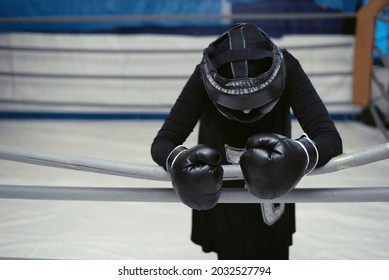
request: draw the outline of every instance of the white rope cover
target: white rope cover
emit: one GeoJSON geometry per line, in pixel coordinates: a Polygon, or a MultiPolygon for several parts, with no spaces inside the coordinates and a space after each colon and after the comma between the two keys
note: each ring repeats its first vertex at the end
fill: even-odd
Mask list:
{"type": "MultiPolygon", "coordinates": [[[[161,181],[170,181],[170,177],[162,167],[154,165],[149,165],[133,164],[122,162],[86,157],[64,155],[60,154],[39,152],[26,149],[2,145],[0,145],[0,159],[26,163],[45,166],[55,167],[83,171],[136,178],[161,181]]],[[[360,166],[368,164],[389,158],[389,143],[373,146],[351,153],[343,154],[333,158],[325,165],[312,171],[309,175],[313,175],[329,173],[360,166]]],[[[238,165],[223,165],[224,173],[224,180],[232,180],[243,179],[242,173],[238,165]]]]}
{"type": "MultiPolygon", "coordinates": [[[[60,187],[9,185],[0,185],[0,198],[5,199],[53,200],[86,201],[144,202],[181,202],[172,188],[141,188],[137,187],[123,188],[101,187],[60,187]]],[[[296,188],[282,197],[271,200],[266,200],[260,199],[248,193],[246,189],[223,189],[219,203],[259,203],[263,202],[282,203],[296,203],[357,202],[384,202],[389,201],[389,186],[383,187],[335,188],[296,188]]]]}
{"type": "MultiPolygon", "coordinates": [[[[133,187],[129,188],[77,187],[26,186],[21,185],[0,185],[0,198],[5,199],[63,200],[102,201],[164,202],[179,202],[179,199],[172,188],[139,188],[133,187]]],[[[0,145],[0,159],[53,167],[130,177],[150,180],[169,181],[169,176],[163,168],[158,166],[133,164],[85,157],[80,157],[45,153],[24,149],[0,145]]],[[[272,200],[261,200],[251,195],[244,189],[224,189],[219,203],[246,203],[275,202],[283,203],[302,202],[310,203],[319,202],[376,202],[389,201],[389,186],[382,187],[312,188],[296,188],[282,197],[272,200]]],[[[315,169],[310,175],[324,174],[371,163],[389,158],[389,142],[351,153],[343,154],[332,159],[323,167],[315,169]]],[[[224,180],[230,180],[243,179],[242,174],[239,166],[229,165],[224,165],[224,180]]]]}

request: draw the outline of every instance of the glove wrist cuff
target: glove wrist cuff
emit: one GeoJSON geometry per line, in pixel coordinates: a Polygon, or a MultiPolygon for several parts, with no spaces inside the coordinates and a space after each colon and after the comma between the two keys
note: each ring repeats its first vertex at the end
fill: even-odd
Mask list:
{"type": "Polygon", "coordinates": [[[307,164],[306,168],[305,175],[309,174],[312,170],[314,170],[318,162],[319,158],[319,154],[315,144],[313,140],[312,140],[305,134],[303,134],[297,141],[302,147],[304,150],[307,156],[308,161],[307,164]]]}
{"type": "Polygon", "coordinates": [[[180,145],[176,147],[171,151],[166,160],[166,169],[169,174],[170,174],[170,171],[173,166],[175,161],[179,155],[183,152],[187,150],[187,148],[182,145],[180,145]]]}

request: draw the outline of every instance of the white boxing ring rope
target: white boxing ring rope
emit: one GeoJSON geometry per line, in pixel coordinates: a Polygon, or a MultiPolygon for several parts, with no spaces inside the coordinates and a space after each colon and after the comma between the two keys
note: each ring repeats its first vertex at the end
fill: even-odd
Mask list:
{"type": "MultiPolygon", "coordinates": [[[[125,202],[181,202],[172,188],[139,188],[134,187],[124,188],[100,187],[53,187],[31,186],[20,185],[16,186],[12,185],[0,185],[0,198],[15,199],[44,200],[96,201],[125,202]]],[[[358,188],[297,188],[282,197],[271,200],[265,200],[257,198],[249,193],[244,189],[232,188],[223,190],[219,203],[259,203],[263,202],[286,203],[301,203],[336,202],[384,202],[389,201],[389,187],[360,187],[358,188]]]]}
{"type": "MultiPolygon", "coordinates": [[[[128,188],[98,187],[54,187],[11,185],[0,185],[0,198],[5,199],[69,200],[96,201],[122,201],[145,202],[179,202],[179,199],[172,188],[138,188],[132,187],[128,188]]],[[[0,159],[39,165],[83,171],[159,181],[170,181],[169,176],[163,168],[158,166],[134,164],[86,157],[80,157],[57,154],[38,152],[26,149],[0,145],[0,159]]],[[[288,203],[296,202],[370,202],[389,201],[389,186],[378,186],[380,187],[336,188],[296,188],[287,194],[271,201],[288,203]]],[[[325,166],[315,169],[310,175],[324,174],[364,165],[389,158],[389,143],[385,143],[354,152],[340,155],[331,159],[325,166]]],[[[258,203],[270,200],[261,200],[251,195],[244,189],[224,189],[219,203],[258,203]]],[[[235,180],[243,178],[240,167],[235,165],[223,165],[224,173],[224,180],[235,180]]]]}

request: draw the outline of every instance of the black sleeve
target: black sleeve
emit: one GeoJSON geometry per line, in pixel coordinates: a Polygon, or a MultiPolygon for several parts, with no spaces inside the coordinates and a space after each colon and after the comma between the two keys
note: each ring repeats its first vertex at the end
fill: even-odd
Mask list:
{"type": "Polygon", "coordinates": [[[285,57],[287,68],[287,75],[286,88],[289,90],[290,102],[293,112],[305,133],[315,142],[319,153],[319,161],[317,166],[321,166],[328,162],[333,157],[342,153],[342,140],[326,108],[311,82],[307,75],[302,68],[298,60],[285,50],[285,57]]]}
{"type": "Polygon", "coordinates": [[[193,130],[201,116],[206,106],[209,102],[209,99],[201,79],[199,66],[195,70],[188,80],[164,122],[153,142],[151,146],[151,154],[154,161],[159,165],[165,167],[166,160],[169,154],[175,147],[184,143],[187,138],[193,130]]]}

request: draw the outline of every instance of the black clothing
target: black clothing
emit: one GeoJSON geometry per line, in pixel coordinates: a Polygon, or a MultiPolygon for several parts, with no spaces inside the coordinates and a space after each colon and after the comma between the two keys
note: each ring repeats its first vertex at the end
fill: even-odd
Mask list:
{"type": "MultiPolygon", "coordinates": [[[[182,144],[193,130],[200,119],[199,136],[199,142],[217,150],[222,154],[222,164],[229,164],[226,153],[228,147],[244,149],[248,137],[260,132],[269,132],[276,133],[291,137],[290,108],[292,110],[305,133],[315,142],[319,153],[319,161],[317,166],[322,166],[335,156],[342,153],[342,142],[339,134],[324,105],[300,64],[288,51],[283,50],[286,69],[286,81],[283,93],[275,107],[269,113],[259,120],[253,123],[243,123],[227,119],[219,113],[208,96],[202,81],[198,65],[187,82],[152,144],[151,153],[155,162],[163,167],[170,152],[177,146],[182,144]]],[[[288,248],[292,243],[292,235],[295,231],[295,209],[294,204],[286,204],[281,216],[272,226],[263,222],[261,204],[218,204],[214,209],[203,211],[193,210],[192,227],[192,240],[203,247],[204,252],[215,251],[223,258],[250,259],[282,259],[288,257],[288,248]]],[[[225,181],[222,187],[244,187],[244,181],[225,181]]]]}

